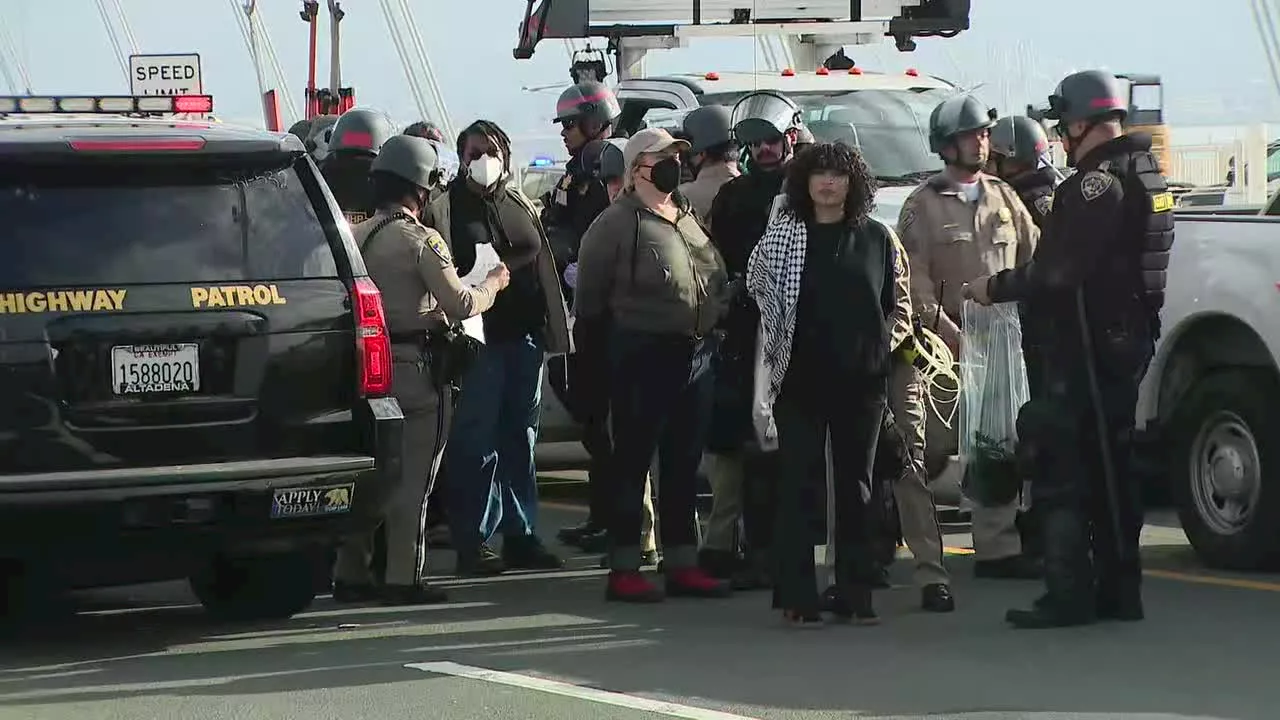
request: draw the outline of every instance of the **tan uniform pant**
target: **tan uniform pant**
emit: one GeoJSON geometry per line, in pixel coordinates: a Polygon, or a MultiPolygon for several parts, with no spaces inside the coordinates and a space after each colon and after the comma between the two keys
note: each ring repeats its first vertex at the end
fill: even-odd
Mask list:
{"type": "MultiPolygon", "coordinates": [[[[394,586],[411,586],[419,584],[425,576],[427,549],[425,526],[427,501],[442,461],[452,413],[451,390],[437,390],[431,381],[429,368],[418,365],[416,349],[398,345],[393,347],[393,393],[405,417],[403,437],[402,473],[388,493],[383,512],[386,535],[386,584],[394,586]]],[[[349,537],[339,549],[334,578],[344,583],[362,585],[373,583],[369,568],[372,553],[373,533],[349,537]]]]}
{"type": "MultiPolygon", "coordinates": [[[[1016,525],[1016,520],[1020,502],[1016,497],[1011,503],[1001,506],[983,506],[974,501],[971,513],[971,528],[975,561],[999,560],[1021,554],[1021,538],[1016,525]]],[[[930,454],[945,453],[945,458],[959,453],[959,417],[955,415],[950,429],[946,428],[936,414],[930,412],[928,428],[928,447],[930,454]]],[[[938,410],[943,413],[951,413],[954,403],[947,404],[937,403],[938,410]]],[[[958,364],[954,369],[958,377],[961,373],[958,364]]]]}
{"type": "Polygon", "coordinates": [[[657,551],[656,523],[653,499],[652,480],[656,473],[652,470],[646,480],[643,497],[643,509],[641,523],[642,536],[641,541],[641,551],[646,552],[657,551]]]}
{"type": "Polygon", "coordinates": [[[709,453],[704,455],[708,479],[712,493],[712,506],[701,546],[709,550],[733,552],[737,549],[736,539],[738,524],[743,512],[743,493],[744,471],[742,456],[738,454],[728,455],[709,453]]]}
{"type": "Polygon", "coordinates": [[[908,444],[909,466],[894,484],[894,495],[897,505],[903,537],[916,563],[915,580],[919,586],[949,583],[949,575],[943,564],[943,537],[938,523],[935,501],[928,484],[929,476],[924,460],[926,444],[926,420],[927,408],[924,395],[925,389],[916,369],[907,363],[896,362],[889,386],[889,401],[896,425],[908,444]]]}

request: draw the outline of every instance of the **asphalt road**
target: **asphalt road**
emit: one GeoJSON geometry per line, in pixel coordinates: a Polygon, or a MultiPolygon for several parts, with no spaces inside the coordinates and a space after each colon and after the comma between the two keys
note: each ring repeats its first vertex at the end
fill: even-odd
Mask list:
{"type": "MultiPolygon", "coordinates": [[[[513,575],[484,581],[442,580],[453,588],[450,605],[413,608],[338,608],[326,599],[292,621],[259,626],[217,626],[204,619],[182,585],[149,586],[94,593],[78,600],[80,610],[31,621],[23,635],[0,646],[0,718],[95,720],[101,718],[211,720],[285,719],[570,720],[689,718],[696,720],[813,720],[838,717],[953,718],[970,720],[1200,718],[1273,720],[1280,716],[1276,652],[1280,639],[1280,577],[1211,575],[1197,569],[1180,531],[1152,525],[1148,539],[1147,621],[1051,631],[1014,631],[1001,624],[1005,608],[1027,602],[1039,591],[1035,583],[973,580],[966,534],[949,536],[959,611],[942,617],[919,612],[907,561],[895,568],[897,586],[878,595],[882,626],[787,630],[769,607],[768,593],[745,593],[723,601],[676,601],[640,607],[605,604],[595,557],[573,557],[570,569],[561,573],[513,575]]],[[[547,507],[543,517],[548,530],[575,519],[575,511],[547,507]]],[[[452,567],[449,552],[435,557],[442,573],[452,567]]]]}

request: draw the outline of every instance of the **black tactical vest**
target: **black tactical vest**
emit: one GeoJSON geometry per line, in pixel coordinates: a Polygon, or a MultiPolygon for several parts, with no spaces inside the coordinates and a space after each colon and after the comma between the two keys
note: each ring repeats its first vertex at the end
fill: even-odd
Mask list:
{"type": "Polygon", "coordinates": [[[1111,174],[1121,182],[1125,198],[1124,225],[1121,237],[1133,243],[1125,257],[1130,275],[1141,290],[1141,297],[1148,313],[1153,341],[1160,336],[1159,312],[1163,306],[1170,254],[1174,239],[1174,199],[1159,168],[1157,159],[1150,151],[1141,151],[1101,163],[1098,169],[1111,174]]]}

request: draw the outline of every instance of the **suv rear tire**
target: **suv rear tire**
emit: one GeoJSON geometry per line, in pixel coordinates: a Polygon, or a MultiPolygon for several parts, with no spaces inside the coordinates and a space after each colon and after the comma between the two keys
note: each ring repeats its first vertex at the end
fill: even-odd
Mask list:
{"type": "Polygon", "coordinates": [[[287,619],[307,608],[317,594],[318,575],[323,563],[323,554],[312,551],[234,558],[219,556],[190,579],[191,588],[208,613],[217,619],[234,621],[287,619]]]}
{"type": "Polygon", "coordinates": [[[1182,400],[1170,426],[1171,492],[1184,530],[1201,561],[1212,568],[1232,570],[1258,570],[1273,567],[1280,556],[1280,489],[1271,477],[1280,471],[1280,385],[1272,372],[1232,367],[1214,372],[1196,380],[1182,400]]]}

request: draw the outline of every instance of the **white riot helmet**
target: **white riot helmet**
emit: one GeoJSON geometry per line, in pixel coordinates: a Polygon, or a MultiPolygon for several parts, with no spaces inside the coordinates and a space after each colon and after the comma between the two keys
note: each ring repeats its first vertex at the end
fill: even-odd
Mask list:
{"type": "Polygon", "coordinates": [[[801,113],[797,105],[784,95],[775,91],[763,90],[748,94],[739,100],[735,105],[732,112],[731,121],[735,137],[741,145],[745,146],[774,139],[801,125],[801,113]]]}

